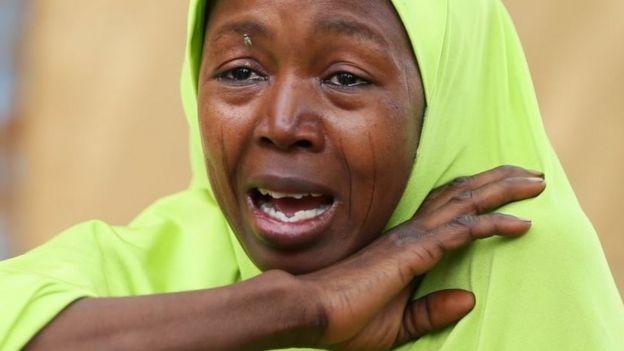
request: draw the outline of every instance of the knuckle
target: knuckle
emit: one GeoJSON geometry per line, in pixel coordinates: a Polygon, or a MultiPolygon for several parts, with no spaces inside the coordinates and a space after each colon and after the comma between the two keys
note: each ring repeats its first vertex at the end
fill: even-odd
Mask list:
{"type": "Polygon", "coordinates": [[[455,178],[451,183],[451,188],[460,190],[463,189],[468,188],[473,181],[473,176],[463,176],[461,177],[455,178]]]}
{"type": "Polygon", "coordinates": [[[470,190],[462,193],[459,197],[464,199],[465,200],[472,200],[474,196],[474,191],[470,190]]]}
{"type": "Polygon", "coordinates": [[[462,204],[465,200],[460,196],[453,196],[453,197],[449,199],[449,203],[452,204],[462,204]]]}
{"type": "Polygon", "coordinates": [[[395,246],[400,247],[404,245],[409,240],[411,240],[409,232],[401,230],[402,231],[396,231],[391,233],[391,234],[386,236],[387,239],[395,246]]]}
{"type": "Polygon", "coordinates": [[[451,204],[457,206],[466,211],[473,213],[480,213],[482,209],[474,191],[465,191],[460,194],[453,197],[449,200],[451,204]]]}
{"type": "Polygon", "coordinates": [[[391,242],[395,245],[400,247],[405,245],[411,242],[417,242],[421,241],[429,236],[429,232],[418,224],[414,223],[412,225],[401,227],[396,230],[392,231],[390,235],[387,236],[391,242]]]}
{"type": "Polygon", "coordinates": [[[455,204],[464,204],[468,199],[469,201],[470,197],[465,195],[466,193],[467,192],[463,192],[463,193],[456,195],[450,198],[449,202],[455,204]]]}
{"type": "Polygon", "coordinates": [[[457,229],[459,229],[457,233],[462,240],[466,240],[475,239],[475,229],[478,219],[476,216],[470,215],[462,215],[455,218],[449,225],[457,229]]]}
{"type": "Polygon", "coordinates": [[[477,220],[476,216],[472,215],[461,215],[457,217],[456,217],[452,220],[450,224],[454,226],[461,227],[473,227],[477,220]]]}

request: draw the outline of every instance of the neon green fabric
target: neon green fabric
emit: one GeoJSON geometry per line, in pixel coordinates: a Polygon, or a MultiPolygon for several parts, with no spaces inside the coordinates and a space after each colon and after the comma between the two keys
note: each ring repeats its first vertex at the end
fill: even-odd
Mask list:
{"type": "MultiPolygon", "coordinates": [[[[532,219],[534,224],[529,234],[517,240],[495,238],[481,241],[449,255],[426,276],[417,294],[422,295],[442,288],[465,288],[476,293],[477,304],[474,310],[457,325],[404,346],[400,350],[621,350],[624,346],[624,309],[593,228],[583,213],[544,132],[525,58],[509,16],[499,0],[394,0],[394,4],[410,36],[422,73],[428,106],[416,163],[404,196],[387,227],[408,219],[431,189],[459,176],[476,173],[503,164],[514,164],[545,171],[549,188],[539,198],[507,206],[504,211],[532,219]]],[[[231,284],[259,273],[240,247],[212,196],[205,171],[196,114],[196,80],[202,49],[205,0],[193,0],[190,7],[189,42],[182,80],[182,95],[190,128],[190,150],[194,177],[188,190],[161,200],[146,210],[126,227],[116,227],[97,221],[85,223],[68,230],[46,244],[22,256],[0,263],[0,350],[18,350],[41,328],[72,301],[85,296],[125,296],[210,288],[231,284]]]]}

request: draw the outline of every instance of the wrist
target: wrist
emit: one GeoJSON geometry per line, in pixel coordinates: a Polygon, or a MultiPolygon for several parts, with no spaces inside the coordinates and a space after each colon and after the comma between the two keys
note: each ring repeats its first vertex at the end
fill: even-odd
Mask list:
{"type": "Polygon", "coordinates": [[[271,324],[275,326],[274,334],[277,345],[270,345],[274,347],[312,347],[317,345],[327,326],[327,316],[319,294],[310,283],[284,271],[278,270],[271,270],[262,274],[259,278],[269,287],[265,296],[274,308],[270,314],[273,320],[271,324]]]}

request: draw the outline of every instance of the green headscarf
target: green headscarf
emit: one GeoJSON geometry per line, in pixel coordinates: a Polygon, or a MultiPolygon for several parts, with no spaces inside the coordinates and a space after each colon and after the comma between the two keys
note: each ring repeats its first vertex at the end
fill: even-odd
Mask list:
{"type": "MultiPolygon", "coordinates": [[[[458,176],[473,174],[503,164],[514,164],[545,171],[548,189],[539,198],[507,206],[503,211],[532,219],[534,224],[529,234],[517,240],[494,238],[480,241],[446,256],[425,278],[418,291],[418,295],[445,288],[463,288],[474,292],[478,301],[475,309],[456,325],[404,346],[400,350],[621,350],[624,345],[624,309],[593,228],[582,211],[544,132],[525,58],[509,16],[499,0],[394,0],[394,5],[410,37],[422,75],[428,106],[415,166],[402,199],[387,226],[391,227],[411,217],[430,190],[458,176]]],[[[127,227],[115,227],[96,221],[80,224],[25,255],[0,263],[0,350],[17,350],[66,306],[80,297],[127,296],[211,288],[231,284],[259,273],[236,240],[212,195],[205,171],[197,118],[197,77],[202,51],[206,0],[191,0],[188,48],[182,79],[182,95],[189,125],[193,180],[188,190],[161,200],[146,210],[127,227]]]]}

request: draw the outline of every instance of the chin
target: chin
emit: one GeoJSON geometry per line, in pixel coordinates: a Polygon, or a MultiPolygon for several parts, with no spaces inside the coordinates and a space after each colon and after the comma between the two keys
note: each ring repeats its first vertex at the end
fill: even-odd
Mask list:
{"type": "Polygon", "coordinates": [[[292,247],[276,246],[249,227],[235,233],[238,239],[248,256],[261,271],[275,270],[282,270],[295,275],[299,275],[314,272],[335,264],[360,250],[378,237],[381,230],[375,231],[348,230],[347,228],[329,228],[325,235],[321,236],[315,241],[309,242],[305,245],[292,247]]]}
{"type": "Polygon", "coordinates": [[[296,249],[286,249],[273,247],[268,243],[263,241],[253,234],[248,235],[244,235],[245,238],[238,237],[241,243],[248,256],[260,270],[265,271],[277,269],[281,270],[297,275],[313,272],[329,266],[352,254],[354,250],[350,250],[344,247],[344,251],[336,251],[337,246],[333,244],[334,250],[324,247],[325,245],[313,245],[296,249]]]}

